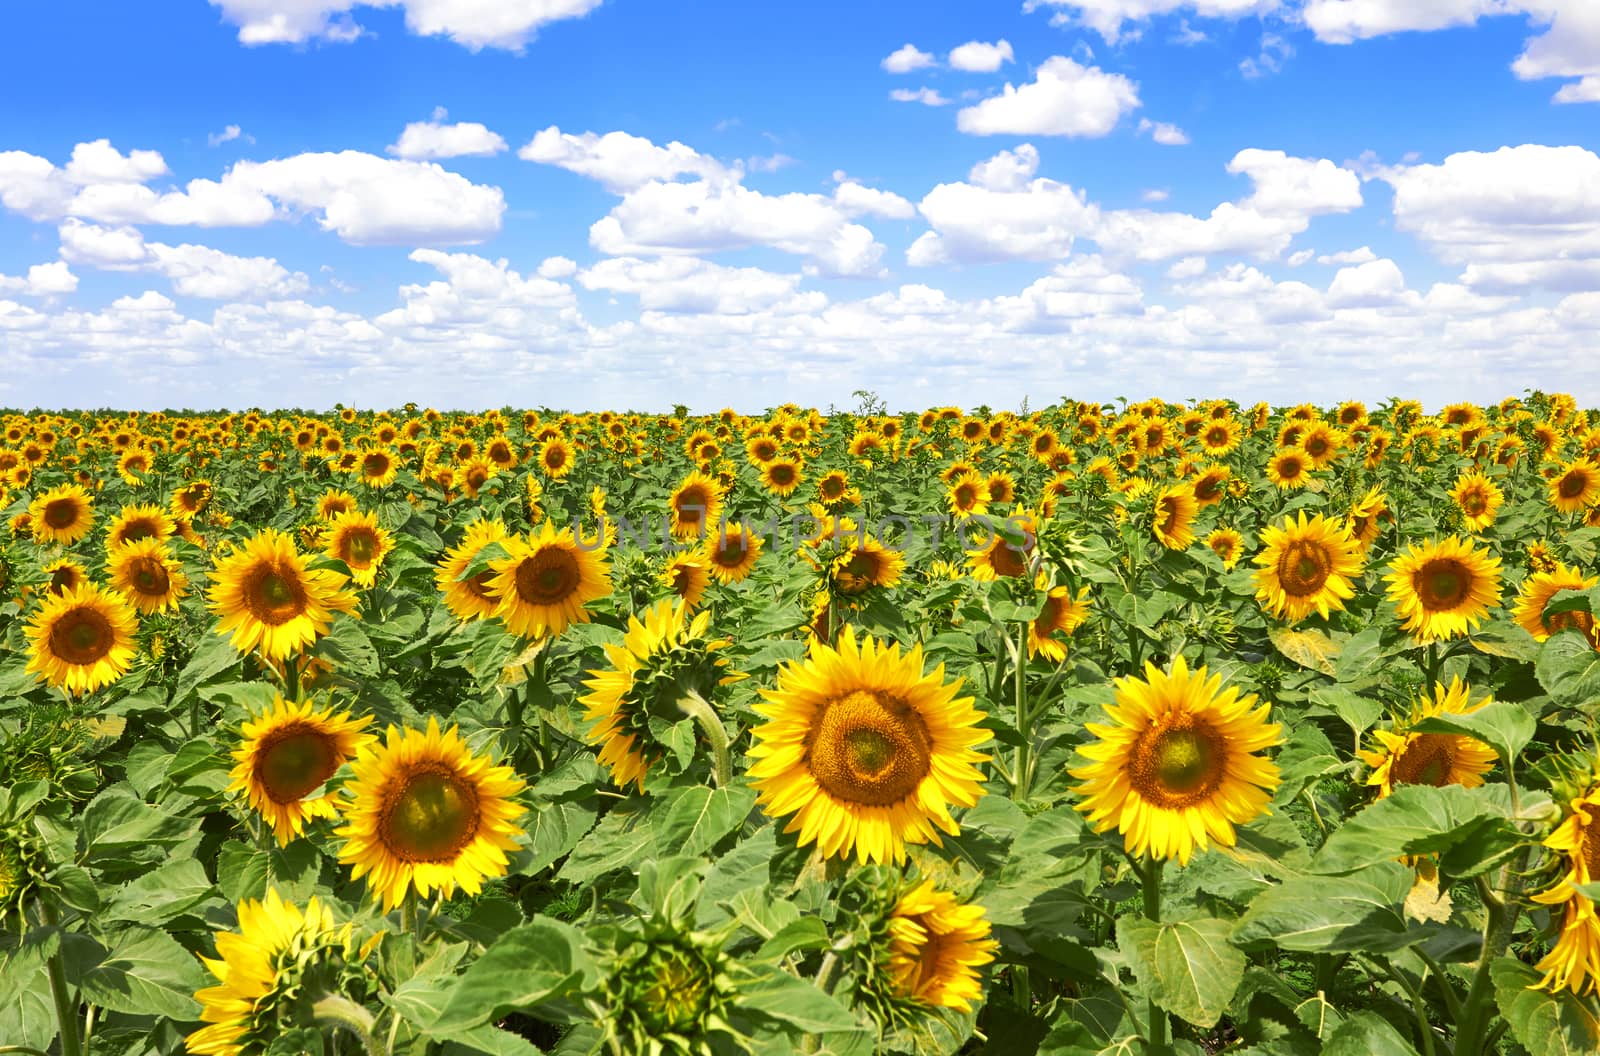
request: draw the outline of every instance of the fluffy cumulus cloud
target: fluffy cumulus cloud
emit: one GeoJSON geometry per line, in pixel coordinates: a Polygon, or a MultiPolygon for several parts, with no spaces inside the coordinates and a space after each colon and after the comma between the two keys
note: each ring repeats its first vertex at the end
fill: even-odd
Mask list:
{"type": "Polygon", "coordinates": [[[603,0],[356,0],[211,0],[227,22],[237,27],[239,41],[245,45],[298,44],[313,40],[349,43],[364,33],[354,14],[358,7],[402,7],[406,26],[413,33],[425,36],[443,36],[475,51],[486,47],[519,50],[532,40],[540,28],[552,22],[581,17],[600,6],[603,0]]]}
{"type": "Polygon", "coordinates": [[[1052,56],[1038,67],[1034,80],[1018,87],[1007,82],[1002,93],[959,111],[957,123],[961,132],[974,135],[996,135],[1098,137],[1109,133],[1124,114],[1140,106],[1137,85],[1121,74],[1109,73],[1095,66],[1084,66],[1065,56],[1052,56]]]}
{"type": "Polygon", "coordinates": [[[177,295],[218,300],[258,300],[287,297],[304,293],[310,286],[305,274],[287,270],[273,258],[236,256],[209,247],[191,244],[172,245],[145,241],[143,234],[133,227],[107,228],[70,218],[59,227],[62,260],[106,270],[155,272],[168,277],[177,295]]]}
{"type": "Polygon", "coordinates": [[[1450,155],[1441,162],[1381,169],[1378,177],[1393,186],[1395,228],[1413,234],[1444,262],[1466,266],[1461,279],[1469,287],[1498,290],[1543,286],[1560,290],[1591,289],[1600,273],[1600,156],[1582,147],[1526,144],[1487,152],[1463,152],[1450,155]]]}
{"type": "Polygon", "coordinates": [[[953,69],[971,72],[996,72],[1006,63],[1014,59],[1013,49],[1008,41],[1001,39],[994,42],[969,41],[951,50],[947,57],[948,64],[953,69]]]}
{"type": "Polygon", "coordinates": [[[1182,129],[1171,123],[1152,121],[1148,119],[1141,119],[1138,129],[1141,134],[1148,133],[1154,142],[1161,145],[1174,146],[1188,145],[1190,138],[1182,129]]]}
{"type": "Polygon", "coordinates": [[[41,298],[69,294],[76,291],[79,280],[63,260],[32,265],[24,276],[13,277],[0,274],[0,293],[18,293],[31,297],[41,298]]]}
{"type": "Polygon", "coordinates": [[[602,135],[591,132],[579,134],[563,133],[559,127],[552,126],[539,132],[517,153],[524,160],[555,166],[598,181],[613,193],[623,193],[655,181],[665,181],[688,175],[720,180],[728,177],[730,170],[715,159],[700,153],[678,141],[659,146],[647,138],[616,130],[602,135]]]}
{"type": "Polygon", "coordinates": [[[967,182],[942,183],[930,190],[918,205],[918,210],[933,229],[920,236],[907,250],[907,262],[913,266],[928,266],[953,260],[1052,259],[1070,254],[1075,239],[1093,231],[1099,212],[1082,191],[1050,179],[1035,176],[1039,163],[1037,149],[1026,143],[1012,151],[1004,151],[974,166],[967,182]]]}
{"type": "Polygon", "coordinates": [[[923,52],[911,43],[907,43],[884,58],[880,66],[889,73],[902,74],[937,65],[937,60],[931,53],[923,52]]]}
{"type": "Polygon", "coordinates": [[[935,107],[948,105],[953,101],[945,97],[935,89],[924,86],[917,89],[893,89],[890,93],[890,99],[899,102],[917,102],[927,106],[935,107]]]}
{"type": "MultiPolygon", "coordinates": [[[[1156,16],[1185,10],[1201,17],[1234,19],[1277,11],[1284,6],[1282,0],[1025,0],[1025,10],[1050,9],[1054,11],[1052,22],[1061,25],[1080,25],[1094,30],[1110,43],[1141,35],[1144,21],[1156,16]]],[[[1375,3],[1384,3],[1390,0],[1369,0],[1375,3]]]]}
{"type": "Polygon", "coordinates": [[[728,267],[692,257],[672,257],[649,260],[627,257],[610,258],[578,273],[578,282],[586,288],[633,295],[642,310],[727,315],[741,315],[765,310],[781,314],[818,311],[827,305],[826,295],[815,291],[801,293],[796,290],[804,277],[798,274],[779,274],[752,267],[728,267]]]}
{"type": "Polygon", "coordinates": [[[387,148],[387,153],[409,160],[431,160],[467,156],[490,156],[508,150],[507,141],[481,123],[471,122],[446,123],[447,113],[443,108],[437,108],[429,121],[407,123],[396,143],[387,148]]]}

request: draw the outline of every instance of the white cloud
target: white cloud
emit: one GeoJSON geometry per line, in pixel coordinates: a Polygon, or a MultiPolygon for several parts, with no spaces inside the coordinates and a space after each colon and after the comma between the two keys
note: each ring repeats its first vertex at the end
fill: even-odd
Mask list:
{"type": "Polygon", "coordinates": [[[302,43],[312,40],[348,42],[359,38],[363,32],[351,14],[357,6],[402,6],[407,28],[418,36],[444,36],[473,50],[489,47],[520,51],[543,26],[552,22],[581,17],[598,7],[603,0],[368,0],[211,0],[221,10],[224,20],[238,27],[238,40],[244,44],[302,43]]]}
{"type": "Polygon", "coordinates": [[[683,174],[724,180],[730,171],[718,161],[674,140],[662,148],[646,138],[615,131],[600,135],[590,131],[576,136],[552,126],[541,131],[517,153],[521,159],[556,166],[599,181],[614,193],[623,193],[655,181],[670,180],[683,174]]]}
{"type": "Polygon", "coordinates": [[[1289,255],[1286,259],[1287,265],[1291,267],[1299,267],[1311,261],[1316,254],[1314,249],[1307,248],[1295,252],[1289,255]]]}
{"type": "Polygon", "coordinates": [[[899,102],[915,102],[934,107],[947,105],[952,101],[943,96],[935,89],[923,86],[917,89],[894,89],[889,93],[892,100],[899,102]]]}
{"type": "Polygon", "coordinates": [[[236,124],[228,124],[221,133],[210,133],[207,137],[208,145],[214,148],[226,143],[238,140],[254,144],[255,140],[253,136],[243,133],[241,127],[236,124]]]}
{"type": "Polygon", "coordinates": [[[969,182],[989,190],[1007,192],[1019,191],[1036,175],[1040,161],[1037,149],[1031,144],[1023,143],[1014,150],[1003,150],[991,158],[975,164],[969,172],[969,182]]]}
{"type": "Polygon", "coordinates": [[[932,54],[921,51],[908,42],[881,61],[881,67],[891,73],[901,74],[936,65],[936,59],[932,54]]]}
{"type": "Polygon", "coordinates": [[[1110,270],[1099,256],[1078,257],[1055,267],[1051,274],[1032,283],[1019,296],[994,298],[989,304],[1000,315],[1007,330],[1022,332],[1049,332],[1067,329],[1069,321],[1089,317],[1100,319],[1112,316],[1137,314],[1143,310],[1143,292],[1136,279],[1110,270]]]}
{"type": "Polygon", "coordinates": [[[747,171],[757,173],[774,173],[786,167],[795,163],[796,159],[786,154],[780,152],[769,155],[763,156],[754,156],[748,159],[745,164],[747,171]]]}
{"type": "Polygon", "coordinates": [[[1136,84],[1120,74],[1108,73],[1094,66],[1085,67],[1064,56],[1052,56],[1037,69],[1035,81],[1016,87],[1007,82],[1001,95],[991,97],[958,112],[958,130],[971,135],[1050,135],[1096,137],[1109,134],[1123,114],[1140,106],[1136,84]]]}
{"type": "Polygon", "coordinates": [[[387,153],[409,160],[425,160],[467,156],[491,156],[509,149],[506,141],[483,124],[474,122],[444,123],[447,113],[443,108],[437,108],[429,121],[408,123],[396,143],[386,148],[387,153]]]}
{"type": "Polygon", "coordinates": [[[1336,274],[1329,287],[1327,302],[1333,308],[1378,308],[1396,304],[1416,295],[1407,290],[1403,274],[1393,260],[1381,258],[1363,264],[1342,268],[1336,274]]]}
{"type": "Polygon", "coordinates": [[[555,279],[570,277],[578,272],[578,266],[575,261],[563,256],[553,256],[542,261],[537,270],[537,274],[542,278],[555,279]]]}
{"type": "Polygon", "coordinates": [[[1164,188],[1151,188],[1142,191],[1140,196],[1141,200],[1148,202],[1160,202],[1167,201],[1170,197],[1170,191],[1164,188]]]}
{"type": "Polygon", "coordinates": [[[1048,6],[1061,9],[1052,22],[1082,25],[1094,30],[1110,43],[1115,43],[1126,37],[1138,37],[1140,30],[1125,30],[1125,23],[1142,21],[1182,9],[1190,10],[1202,17],[1234,19],[1271,12],[1280,9],[1280,0],[1025,0],[1024,9],[1029,11],[1048,6]]]}
{"type": "Polygon", "coordinates": [[[112,271],[147,271],[166,275],[178,295],[219,300],[256,300],[294,296],[309,289],[309,281],[303,273],[291,273],[273,258],[236,256],[208,247],[190,244],[173,246],[157,242],[146,243],[141,233],[133,227],[105,228],[70,218],[59,227],[62,260],[112,271]]]}
{"type": "Polygon", "coordinates": [[[926,194],[917,207],[934,230],[919,237],[907,251],[907,262],[914,266],[925,266],[953,259],[982,260],[1009,259],[1050,260],[1068,255],[1075,239],[1093,231],[1099,212],[1082,191],[1046,178],[1031,178],[1038,168],[1038,152],[1027,143],[1012,151],[1005,151],[973,168],[970,183],[939,184],[926,194]]]}
{"type": "Polygon", "coordinates": [[[1261,37],[1259,54],[1254,57],[1247,57],[1239,62],[1238,68],[1245,79],[1256,79],[1280,72],[1284,64],[1294,53],[1294,48],[1286,39],[1279,34],[1264,32],[1261,37]]]}
{"type": "Polygon", "coordinates": [[[954,69],[971,72],[997,72],[1005,63],[1014,60],[1013,48],[1004,38],[992,43],[970,41],[951,50],[947,58],[948,64],[954,69]]]}
{"type": "Polygon", "coordinates": [[[827,305],[827,297],[819,292],[798,293],[797,288],[803,277],[797,274],[779,274],[752,267],[733,268],[690,257],[675,257],[650,260],[624,257],[608,259],[579,273],[578,280],[586,289],[627,293],[637,297],[641,310],[736,315],[760,311],[785,313],[818,311],[827,305]]]}
{"type": "Polygon", "coordinates": [[[0,276],[0,293],[11,292],[33,297],[48,297],[73,293],[78,287],[78,278],[70,270],[66,262],[58,261],[32,265],[24,277],[0,276]]]}
{"type": "Polygon", "coordinates": [[[507,260],[490,261],[477,255],[423,249],[412,252],[409,259],[435,268],[444,278],[424,285],[408,284],[399,288],[403,306],[377,316],[373,321],[376,327],[409,335],[413,340],[437,340],[452,333],[472,334],[472,341],[498,346],[523,331],[527,340],[536,340],[582,325],[576,307],[576,296],[568,284],[537,276],[525,277],[509,268],[507,260]]]}
{"type": "Polygon", "coordinates": [[[843,181],[835,188],[834,199],[840,210],[850,217],[873,215],[893,219],[909,219],[917,214],[913,204],[898,194],[868,187],[854,181],[843,181]]]}
{"type": "Polygon", "coordinates": [[[1177,280],[1192,278],[1205,273],[1207,269],[1207,262],[1206,257],[1184,257],[1171,265],[1166,272],[1167,277],[1177,280]]]}
{"type": "Polygon", "coordinates": [[[1362,246],[1357,249],[1321,255],[1316,258],[1317,263],[1324,265],[1345,265],[1364,264],[1378,259],[1375,253],[1367,246],[1362,246]]]}
{"type": "Polygon", "coordinates": [[[69,182],[81,186],[100,184],[141,184],[170,172],[160,152],[149,150],[132,150],[125,156],[105,138],[80,144],[74,147],[71,158],[62,173],[69,182]]]}
{"type": "Polygon", "coordinates": [[[1138,128],[1140,133],[1149,132],[1154,142],[1161,145],[1176,146],[1187,145],[1190,141],[1188,135],[1175,125],[1163,122],[1155,122],[1147,119],[1141,119],[1138,128]]]}

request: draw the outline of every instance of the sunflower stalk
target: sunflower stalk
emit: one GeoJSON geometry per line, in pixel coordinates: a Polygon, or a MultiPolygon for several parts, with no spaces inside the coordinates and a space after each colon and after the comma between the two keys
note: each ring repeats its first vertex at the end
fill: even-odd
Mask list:
{"type": "Polygon", "coordinates": [[[1508,863],[1501,871],[1499,889],[1495,889],[1480,876],[1480,889],[1487,912],[1479,961],[1467,994],[1461,1005],[1454,1056],[1472,1056],[1493,1051],[1488,1042],[1489,1029],[1494,1025],[1497,1006],[1493,996],[1490,973],[1491,967],[1509,945],[1521,908],[1519,897],[1524,876],[1535,848],[1529,846],[1517,862],[1508,863]]]}
{"type": "Polygon", "coordinates": [[[679,709],[695,721],[711,746],[713,757],[714,776],[718,788],[726,788],[732,779],[729,739],[721,720],[713,708],[698,691],[690,688],[678,702],[679,709]]]}
{"type": "Polygon", "coordinates": [[[327,1031],[344,1030],[356,1036],[369,1056],[385,1056],[385,1048],[374,1034],[375,1018],[367,1009],[340,995],[330,994],[319,999],[313,1006],[313,1016],[317,1025],[327,1031]]]}
{"type": "Polygon", "coordinates": [[[1033,745],[1032,716],[1028,705],[1026,681],[1026,643],[1027,623],[1019,623],[1017,641],[1014,646],[1007,638],[1007,649],[1012,658],[1015,719],[1019,736],[1014,765],[1013,799],[1019,803],[1027,799],[1030,792],[1033,764],[1033,745]]]}
{"type": "MultiPolygon", "coordinates": [[[[1147,861],[1142,872],[1142,888],[1144,917],[1152,923],[1159,923],[1161,918],[1161,883],[1164,863],[1163,859],[1153,858],[1147,861]]],[[[1166,1015],[1151,996],[1147,1001],[1148,1034],[1146,1051],[1153,1056],[1163,1053],[1167,1049],[1168,1025],[1166,1015]]]]}
{"type": "MultiPolygon", "coordinates": [[[[57,1019],[62,1056],[82,1056],[83,1052],[78,1028],[76,1012],[66,978],[61,952],[58,948],[47,960],[47,972],[57,1019]]],[[[41,918],[48,927],[57,927],[60,922],[55,908],[48,900],[40,899],[39,904],[41,918]]]]}

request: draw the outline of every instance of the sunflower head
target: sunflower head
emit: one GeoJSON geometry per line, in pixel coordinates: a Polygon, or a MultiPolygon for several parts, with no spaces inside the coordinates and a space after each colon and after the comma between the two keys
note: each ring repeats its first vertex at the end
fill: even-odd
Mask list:
{"type": "Polygon", "coordinates": [[[82,539],[89,533],[95,518],[94,510],[87,493],[79,485],[69,484],[50,489],[38,495],[28,507],[29,523],[34,538],[41,542],[70,545],[82,539]]]}
{"type": "Polygon", "coordinates": [[[172,557],[165,544],[155,537],[149,537],[121,546],[112,551],[107,568],[107,573],[111,586],[125,596],[143,614],[175,610],[187,590],[188,580],[179,563],[172,557]]]}
{"type": "Polygon", "coordinates": [[[165,541],[176,533],[176,524],[166,510],[159,506],[150,504],[124,506],[107,528],[105,541],[108,551],[115,551],[119,546],[145,540],[165,541]]]}
{"type": "Polygon", "coordinates": [[[1544,870],[1550,884],[1531,896],[1534,901],[1549,907],[1559,931],[1552,949],[1535,967],[1544,974],[1537,987],[1553,991],[1567,990],[1584,996],[1600,990],[1600,917],[1594,901],[1573,887],[1600,881],[1600,776],[1596,773],[1600,760],[1563,757],[1545,761],[1560,775],[1553,789],[1564,801],[1563,819],[1543,844],[1554,854],[1544,870]]]}
{"type": "Polygon", "coordinates": [[[350,570],[352,582],[361,587],[371,587],[384,560],[394,547],[393,539],[388,530],[380,527],[375,514],[351,510],[333,518],[324,535],[324,552],[330,557],[344,562],[350,570]]]}
{"type": "Polygon", "coordinates": [[[1581,609],[1547,613],[1555,596],[1564,590],[1586,591],[1600,584],[1600,576],[1585,576],[1578,570],[1552,559],[1552,567],[1548,570],[1535,571],[1524,580],[1513,614],[1516,622],[1538,641],[1543,641],[1559,631],[1570,627],[1579,630],[1600,649],[1600,627],[1591,613],[1581,609]]]}
{"type": "Polygon", "coordinates": [[[280,846],[301,835],[310,819],[336,816],[332,800],[318,791],[347,762],[374,739],[362,731],[371,721],[369,717],[352,718],[348,712],[336,712],[330,707],[319,707],[314,701],[290,702],[278,697],[266,712],[243,723],[239,746],[232,754],[236,764],[230,774],[229,792],[243,793],[252,809],[270,826],[280,846]]]}
{"type": "Polygon", "coordinates": [[[985,907],[961,900],[954,892],[940,888],[929,878],[905,889],[887,915],[884,940],[879,947],[879,964],[894,1000],[910,1005],[970,1012],[982,998],[981,966],[992,962],[1000,944],[991,938],[985,907]]]}
{"type": "Polygon", "coordinates": [[[1356,543],[1346,526],[1320,515],[1308,521],[1303,510],[1293,518],[1286,517],[1281,525],[1267,527],[1261,533],[1264,550],[1253,560],[1261,567],[1254,575],[1258,601],[1273,615],[1290,623],[1298,622],[1314,611],[1326,619],[1331,611],[1344,609],[1344,601],[1354,596],[1352,581],[1360,573],[1363,562],[1356,543]]]}
{"type": "Polygon", "coordinates": [[[298,552],[289,536],[270,527],[261,531],[218,562],[208,595],[211,610],[220,617],[215,630],[220,634],[230,634],[233,646],[243,653],[259,648],[265,660],[277,662],[297,653],[328,632],[335,612],[354,613],[357,598],[345,589],[346,577],[330,569],[308,569],[306,558],[298,552]]]}
{"type": "Polygon", "coordinates": [[[1192,487],[1188,483],[1166,487],[1155,498],[1152,513],[1152,531],[1156,539],[1166,548],[1176,550],[1186,549],[1194,540],[1192,527],[1199,505],[1192,487]]]}
{"type": "Polygon", "coordinates": [[[1473,788],[1483,784],[1483,775],[1493,766],[1497,756],[1492,748],[1473,737],[1451,733],[1419,733],[1412,730],[1421,720],[1445,714],[1469,714],[1490,704],[1488,695],[1473,702],[1469,685],[1454,677],[1448,686],[1437,682],[1431,695],[1415,703],[1407,716],[1374,733],[1375,746],[1360,755],[1372,770],[1366,784],[1377,788],[1380,799],[1391,794],[1398,785],[1419,784],[1437,787],[1455,784],[1473,788]]]}
{"type": "Polygon", "coordinates": [[[27,670],[70,694],[89,693],[120,678],[127,670],[134,656],[134,638],[138,624],[137,616],[121,595],[88,584],[48,598],[24,629],[31,648],[27,670]]]}
{"type": "Polygon", "coordinates": [[[548,519],[537,532],[532,532],[526,537],[509,537],[500,543],[509,556],[489,562],[493,574],[487,589],[499,599],[495,613],[512,633],[528,638],[559,635],[571,624],[589,622],[588,603],[611,593],[610,567],[601,551],[579,544],[570,527],[558,530],[548,519]]]}
{"type": "Polygon", "coordinates": [[[1389,565],[1388,594],[1405,626],[1418,642],[1423,643],[1463,636],[1500,604],[1501,560],[1470,542],[1454,536],[1420,545],[1413,544],[1389,565]]]}

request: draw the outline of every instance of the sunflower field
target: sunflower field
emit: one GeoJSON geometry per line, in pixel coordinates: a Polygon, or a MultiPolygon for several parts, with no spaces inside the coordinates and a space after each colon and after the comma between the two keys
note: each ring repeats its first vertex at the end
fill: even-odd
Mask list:
{"type": "Polygon", "coordinates": [[[1038,411],[821,412],[787,404],[760,416],[519,411],[0,413],[0,1054],[833,1054],[1459,1056],[1600,1053],[1600,415],[1567,396],[1533,392],[1495,404],[1289,406],[1065,401],[1038,411]]]}

